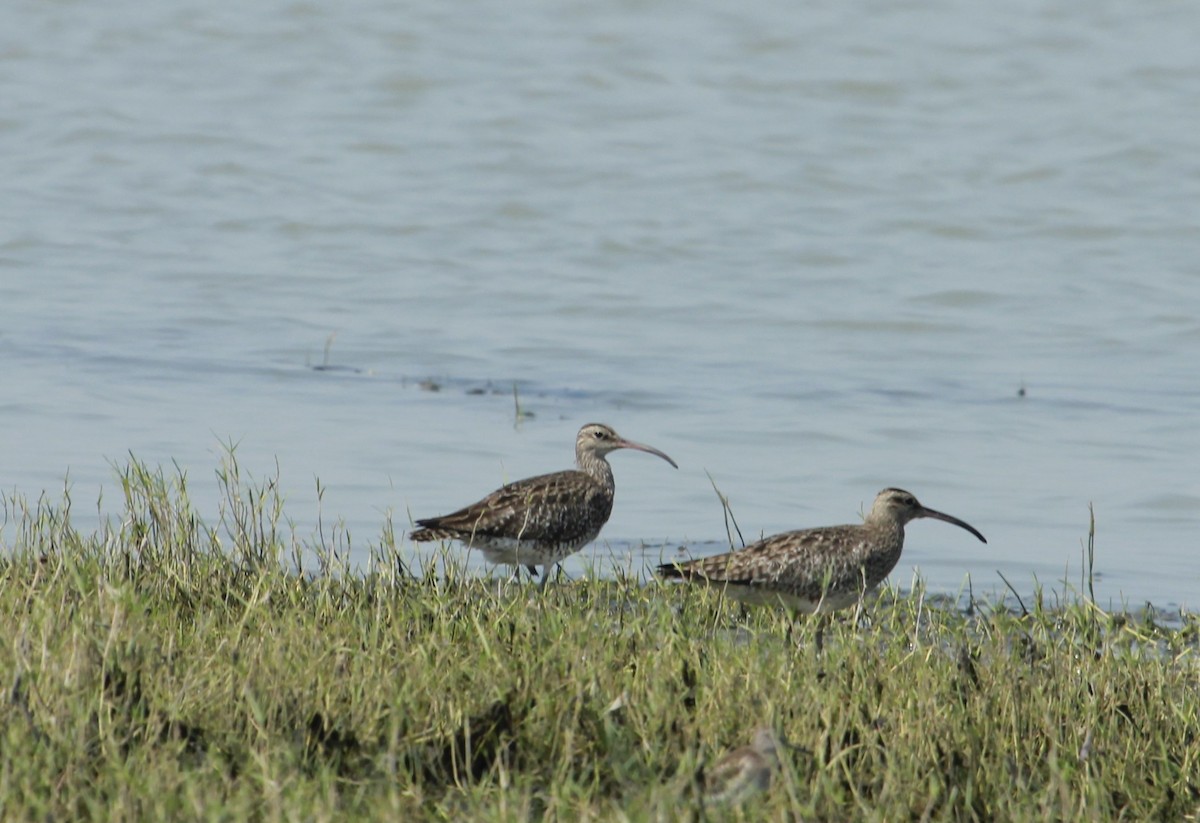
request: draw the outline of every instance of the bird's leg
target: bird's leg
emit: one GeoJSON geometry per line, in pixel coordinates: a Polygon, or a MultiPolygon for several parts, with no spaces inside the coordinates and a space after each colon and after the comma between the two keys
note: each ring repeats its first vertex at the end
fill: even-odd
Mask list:
{"type": "Polygon", "coordinates": [[[861,626],[865,617],[869,622],[869,617],[866,611],[865,596],[860,596],[855,606],[853,618],[853,623],[856,628],[861,626]]]}
{"type": "Polygon", "coordinates": [[[811,618],[817,621],[817,626],[814,638],[817,654],[821,654],[823,650],[824,631],[829,616],[818,608],[817,612],[811,614],[797,609],[789,609],[790,617],[786,630],[785,639],[788,643],[795,642],[798,648],[801,644],[800,628],[803,621],[811,618]]]}
{"type": "Polygon", "coordinates": [[[549,579],[551,567],[548,565],[543,568],[541,579],[538,585],[538,591],[543,593],[549,579]]]}
{"type": "Polygon", "coordinates": [[[818,655],[823,654],[824,646],[824,637],[825,631],[831,622],[831,615],[824,613],[817,615],[818,623],[816,631],[815,642],[816,651],[818,655]]]}

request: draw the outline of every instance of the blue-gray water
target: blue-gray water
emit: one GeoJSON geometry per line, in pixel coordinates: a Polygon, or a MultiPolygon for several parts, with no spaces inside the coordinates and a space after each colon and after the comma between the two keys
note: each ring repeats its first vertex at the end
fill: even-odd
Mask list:
{"type": "Polygon", "coordinates": [[[471,502],[506,480],[569,466],[577,426],[596,419],[669,452],[681,470],[636,452],[615,454],[616,512],[587,558],[639,568],[684,544],[713,552],[726,530],[706,469],[728,496],[745,536],[855,520],[880,487],[897,484],[981,529],[989,545],[936,521],[913,523],[895,581],[907,586],[916,567],[936,591],[956,592],[970,573],[977,590],[999,587],[998,569],[1021,590],[1078,582],[1090,502],[1095,504],[1098,594],[1117,603],[1196,607],[1200,564],[1200,13],[1193,4],[1170,2],[768,2],[740,6],[643,0],[556,3],[23,2],[0,10],[0,239],[3,489],[32,497],[70,485],[79,523],[118,506],[111,462],[180,463],[203,515],[215,519],[221,443],[236,440],[242,468],[263,479],[278,470],[300,535],[310,534],[318,515],[315,477],[325,487],[321,517],[344,520],[362,560],[390,513],[397,526],[471,502]],[[363,371],[313,371],[332,332],[331,362],[363,371]],[[513,383],[533,418],[514,426],[513,383]]]}

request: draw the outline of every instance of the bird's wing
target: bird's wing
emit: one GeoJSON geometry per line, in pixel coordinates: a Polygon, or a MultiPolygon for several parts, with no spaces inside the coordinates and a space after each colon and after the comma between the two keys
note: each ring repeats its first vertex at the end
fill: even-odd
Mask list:
{"type": "Polygon", "coordinates": [[[434,530],[449,530],[460,534],[538,540],[568,539],[588,534],[603,525],[611,511],[612,498],[603,487],[587,474],[572,470],[527,478],[504,486],[474,504],[444,516],[417,521],[418,525],[434,530]]]}
{"type": "Polygon", "coordinates": [[[860,530],[854,526],[840,526],[791,531],[769,536],[740,550],[681,563],[660,565],[659,570],[664,576],[704,580],[711,583],[753,586],[777,586],[785,582],[792,588],[811,588],[813,597],[819,597],[822,589],[848,585],[853,587],[861,575],[861,565],[857,543],[860,530]]]}

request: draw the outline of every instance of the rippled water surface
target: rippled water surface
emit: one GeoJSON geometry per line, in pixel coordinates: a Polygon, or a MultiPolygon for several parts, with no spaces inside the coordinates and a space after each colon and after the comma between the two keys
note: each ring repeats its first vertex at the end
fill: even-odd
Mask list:
{"type": "Polygon", "coordinates": [[[1090,502],[1096,507],[1098,594],[1116,603],[1200,606],[1200,107],[1200,11],[1185,3],[765,2],[746,7],[659,1],[546,3],[114,3],[14,2],[1,11],[0,226],[3,488],[31,497],[70,485],[79,523],[117,505],[113,466],[128,457],[184,467],[201,513],[215,517],[221,444],[235,441],[242,468],[260,479],[279,471],[299,533],[342,517],[362,558],[384,528],[467,504],[504,481],[569,466],[575,429],[593,419],[672,454],[681,470],[636,452],[614,454],[618,504],[601,540],[567,569],[641,567],[686,546],[718,551],[726,528],[706,471],[728,496],[745,536],[855,520],[881,487],[897,484],[981,529],[988,545],[935,520],[913,523],[895,581],[907,586],[915,568],[939,591],[1000,586],[997,569],[1021,590],[1078,582],[1090,502]],[[515,422],[513,384],[531,418],[515,422]]]}

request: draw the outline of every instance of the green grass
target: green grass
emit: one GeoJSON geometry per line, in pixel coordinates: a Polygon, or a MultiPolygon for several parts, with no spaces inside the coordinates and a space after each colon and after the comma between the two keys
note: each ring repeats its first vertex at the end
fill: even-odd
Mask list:
{"type": "Polygon", "coordinates": [[[218,473],[224,501],[210,525],[192,509],[183,476],[132,463],[118,469],[124,505],[93,535],[72,529],[69,502],[8,500],[0,540],[0,616],[5,630],[0,649],[0,819],[397,820],[661,819],[898,820],[1195,819],[1200,802],[1200,666],[1196,665],[1200,621],[1188,613],[1166,626],[1152,614],[1107,615],[1080,594],[1050,610],[1037,596],[1024,614],[982,605],[971,616],[924,595],[885,590],[857,626],[847,614],[828,629],[822,655],[812,649],[816,626],[771,610],[746,611],[713,592],[628,579],[571,581],[545,590],[464,576],[453,548],[445,553],[446,575],[413,575],[386,527],[366,573],[346,573],[344,540],[316,548],[320,574],[294,573],[303,551],[286,522],[275,482],[249,483],[229,458],[218,473]],[[771,791],[731,809],[702,809],[694,786],[705,765],[771,722],[802,750],[789,752],[771,791]]]}

